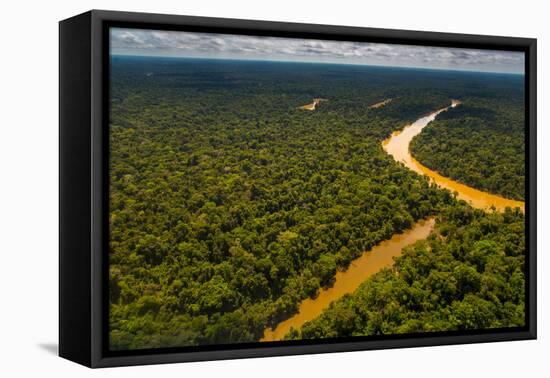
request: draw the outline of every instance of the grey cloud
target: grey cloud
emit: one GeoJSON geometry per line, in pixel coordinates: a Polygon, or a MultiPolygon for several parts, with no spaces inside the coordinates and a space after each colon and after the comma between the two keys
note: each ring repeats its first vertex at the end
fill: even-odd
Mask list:
{"type": "Polygon", "coordinates": [[[203,33],[113,28],[111,32],[111,53],[116,54],[203,57],[218,57],[248,59],[290,60],[363,64],[405,66],[414,67],[443,68],[488,71],[523,73],[524,61],[523,53],[516,52],[434,47],[320,40],[314,40],[203,33]]]}

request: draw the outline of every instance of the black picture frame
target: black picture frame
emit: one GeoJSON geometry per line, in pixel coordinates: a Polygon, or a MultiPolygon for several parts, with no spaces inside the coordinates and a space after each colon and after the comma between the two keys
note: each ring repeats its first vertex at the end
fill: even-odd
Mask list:
{"type": "Polygon", "coordinates": [[[214,18],[92,10],[59,23],[59,157],[59,213],[59,356],[93,368],[116,366],[319,353],[532,339],[536,338],[536,46],[536,39],[335,26],[214,18]],[[330,340],[309,340],[132,351],[128,352],[109,352],[107,346],[107,275],[106,262],[108,226],[108,83],[109,47],[108,30],[111,26],[154,29],[196,31],[237,34],[422,45],[520,51],[525,52],[526,118],[526,192],[526,326],[517,329],[483,330],[472,332],[455,332],[330,340]]]}

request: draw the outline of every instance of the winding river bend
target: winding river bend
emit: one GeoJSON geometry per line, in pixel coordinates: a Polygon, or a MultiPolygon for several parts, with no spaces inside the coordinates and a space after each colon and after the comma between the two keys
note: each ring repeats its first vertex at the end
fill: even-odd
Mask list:
{"type": "MultiPolygon", "coordinates": [[[[431,218],[418,222],[410,229],[401,234],[396,234],[390,239],[382,242],[352,262],[347,270],[337,272],[334,285],[326,289],[322,289],[315,299],[307,298],[301,302],[298,313],[277,325],[275,329],[267,328],[264,332],[262,342],[282,340],[292,328],[299,329],[307,322],[319,316],[330,303],[348,293],[355,291],[362,282],[385,267],[393,266],[393,258],[400,255],[403,248],[428,237],[434,227],[435,219],[431,218]]],[[[458,197],[468,202],[474,207],[486,210],[494,206],[497,210],[501,211],[506,207],[520,207],[524,212],[524,202],[509,199],[496,195],[478,190],[445,177],[419,163],[410,153],[409,146],[413,138],[441,113],[461,103],[453,99],[451,105],[433,112],[419,119],[402,130],[394,132],[391,136],[382,143],[383,149],[397,161],[404,163],[406,167],[422,175],[426,175],[439,186],[458,193],[458,197]]],[[[309,110],[315,110],[316,101],[303,107],[309,110]]]]}
{"type": "Polygon", "coordinates": [[[524,212],[524,202],[505,198],[491,193],[481,191],[445,177],[423,165],[414,158],[410,153],[409,146],[413,138],[417,135],[432,121],[441,113],[460,104],[458,100],[453,100],[450,106],[436,111],[426,116],[419,119],[410,125],[406,126],[403,130],[394,132],[391,136],[382,143],[384,150],[393,157],[396,161],[404,163],[406,167],[422,175],[426,175],[438,185],[443,188],[448,189],[452,192],[458,192],[458,198],[464,200],[474,207],[487,210],[493,206],[499,211],[503,211],[505,207],[519,207],[524,212]]]}
{"type": "Polygon", "coordinates": [[[326,289],[322,289],[315,299],[307,298],[301,302],[298,313],[286,320],[278,324],[274,330],[269,328],[264,331],[264,337],[259,341],[273,341],[282,340],[291,328],[300,329],[304,323],[313,319],[320,315],[324,309],[328,307],[330,303],[346,294],[354,291],[365,279],[384,268],[393,265],[393,257],[399,256],[403,248],[427,237],[434,228],[435,218],[431,218],[417,222],[411,229],[399,234],[393,235],[391,239],[382,242],[352,262],[345,272],[338,271],[335,277],[334,285],[326,289]]]}

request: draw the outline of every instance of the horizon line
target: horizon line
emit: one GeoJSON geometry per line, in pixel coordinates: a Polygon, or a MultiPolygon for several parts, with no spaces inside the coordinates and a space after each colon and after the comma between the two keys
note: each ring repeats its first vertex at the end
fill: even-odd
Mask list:
{"type": "Polygon", "coordinates": [[[272,59],[250,58],[230,58],[208,57],[179,56],[163,55],[152,55],[117,53],[113,53],[109,52],[110,57],[131,57],[154,58],[181,59],[214,60],[224,61],[225,60],[233,61],[256,62],[288,63],[311,64],[338,65],[374,67],[381,68],[411,69],[433,71],[467,72],[474,73],[497,74],[505,75],[525,76],[525,72],[488,71],[482,71],[471,69],[449,68],[414,66],[384,65],[361,63],[328,62],[305,60],[284,60],[272,59]]]}

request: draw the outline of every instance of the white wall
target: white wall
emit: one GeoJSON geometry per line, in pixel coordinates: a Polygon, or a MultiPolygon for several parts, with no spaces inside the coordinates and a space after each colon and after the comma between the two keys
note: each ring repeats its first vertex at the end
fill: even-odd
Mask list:
{"type": "Polygon", "coordinates": [[[544,1],[416,0],[347,1],[297,0],[252,1],[238,0],[150,0],[42,1],[6,0],[1,4],[0,63],[1,117],[0,132],[0,375],[4,377],[33,376],[79,377],[84,376],[150,377],[199,377],[219,376],[228,377],[288,377],[292,376],[327,377],[346,375],[381,377],[393,376],[452,377],[477,376],[516,377],[524,375],[541,376],[549,371],[549,328],[543,316],[548,316],[549,301],[542,298],[548,295],[549,277],[547,252],[550,243],[543,236],[548,230],[549,201],[540,194],[549,192],[550,134],[547,128],[548,78],[550,27],[544,1]],[[58,168],[57,87],[58,21],[92,8],[330,24],[533,37],[539,38],[539,215],[539,340],[535,341],[348,353],[112,369],[93,371],[56,357],[54,353],[57,341],[57,224],[58,168]]]}

